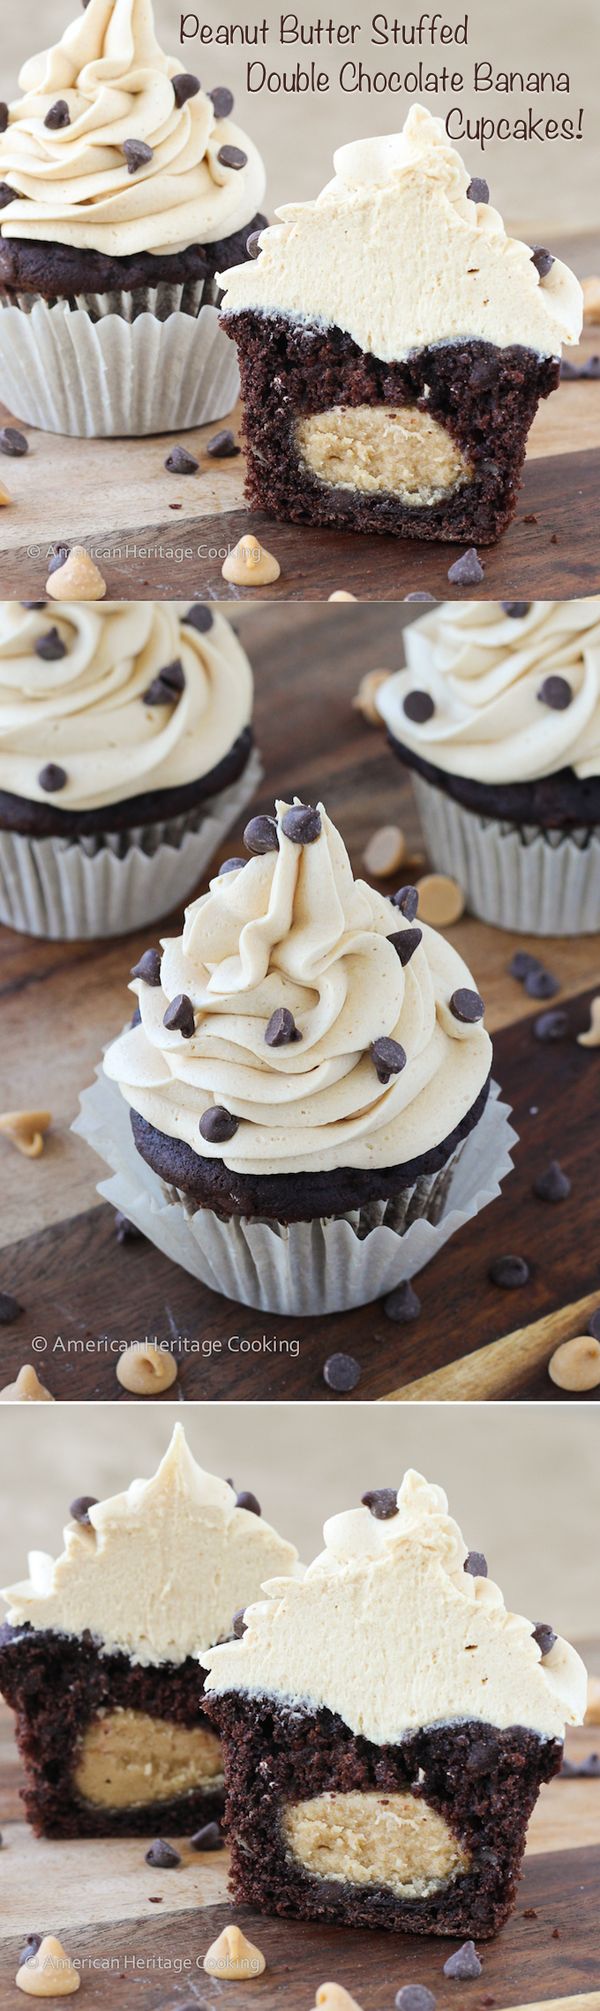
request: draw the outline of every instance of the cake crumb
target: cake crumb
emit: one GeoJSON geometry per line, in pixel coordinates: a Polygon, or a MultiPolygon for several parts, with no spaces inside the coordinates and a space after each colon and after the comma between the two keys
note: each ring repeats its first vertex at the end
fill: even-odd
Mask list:
{"type": "Polygon", "coordinates": [[[25,1994],[40,1998],[56,1998],[71,1995],[79,1990],[81,1979],[60,1941],[54,1935],[47,1935],[41,1942],[35,1954],[19,1967],[15,1980],[18,1988],[25,1994]]]}
{"type": "Polygon", "coordinates": [[[450,876],[434,873],[424,876],[417,884],[419,900],[419,918],[435,927],[449,926],[460,919],[464,912],[466,904],[466,897],[458,882],[450,876]]]}
{"type": "Polygon", "coordinates": [[[251,1943],[239,1927],[233,1923],[225,1928],[208,1950],[203,1961],[203,1967],[206,1973],[220,1980],[248,1980],[263,1973],[266,1968],[266,1958],[257,1946],[251,1943]]]}
{"type": "Polygon", "coordinates": [[[0,1134],[5,1135],[22,1155],[31,1158],[40,1158],[44,1148],[44,1135],[49,1128],[52,1121],[51,1113],[47,1111],[13,1111],[0,1114],[0,1134]]]}
{"type": "Polygon", "coordinates": [[[55,1400],[42,1384],[33,1365],[27,1364],[22,1366],[17,1375],[15,1382],[0,1389],[0,1402],[14,1403],[29,1402],[54,1402],[55,1400]]]}
{"type": "Polygon", "coordinates": [[[280,576],[281,569],[274,555],[263,548],[255,535],[246,533],[226,558],[221,569],[223,578],[233,584],[255,588],[274,583],[280,576]]]}
{"type": "Polygon", "coordinates": [[[578,1044],[589,1048],[600,1047],[600,994],[597,994],[591,1002],[590,1011],[590,1024],[588,1029],[578,1034],[577,1039],[578,1044]]]}
{"type": "Polygon", "coordinates": [[[70,551],[64,563],[50,573],[46,583],[46,595],[53,599],[92,601],[104,598],[107,590],[106,582],[95,563],[83,546],[75,545],[70,551]]]}
{"type": "Polygon", "coordinates": [[[600,1344],[592,1335],[574,1337],[561,1344],[553,1353],[548,1364],[548,1374],[557,1388],[572,1392],[584,1392],[600,1386],[600,1344]]]}
{"type": "Polygon", "coordinates": [[[159,1395],[173,1384],[178,1374],[177,1363],[169,1350],[150,1341],[128,1347],[119,1358],[116,1369],[117,1378],[123,1388],[132,1394],[144,1397],[159,1395]]]}
{"type": "Polygon", "coordinates": [[[401,828],[395,825],[385,825],[375,831],[368,842],[363,855],[363,862],[367,872],[375,877],[385,878],[394,874],[401,864],[405,856],[406,846],[404,834],[401,828]]]}
{"type": "Polygon", "coordinates": [[[584,325],[595,325],[600,323],[600,275],[589,275],[582,280],[583,304],[583,319],[584,325]]]}
{"type": "Polygon", "coordinates": [[[585,1725],[600,1725],[600,1677],[595,1675],[589,1675],[588,1679],[586,1712],[584,1721],[585,1725]]]}
{"type": "Polygon", "coordinates": [[[382,718],[376,706],[376,695],[381,686],[386,682],[391,675],[390,671],[383,669],[373,669],[365,674],[361,680],[356,694],[352,701],[353,708],[359,710],[363,716],[368,722],[381,728],[383,724],[382,718]]]}

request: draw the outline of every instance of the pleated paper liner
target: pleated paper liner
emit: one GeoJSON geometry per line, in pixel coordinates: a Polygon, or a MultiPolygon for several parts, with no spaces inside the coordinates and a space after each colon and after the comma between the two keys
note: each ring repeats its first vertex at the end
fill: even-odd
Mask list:
{"type": "Polygon", "coordinates": [[[236,346],[220,326],[217,306],[204,302],[195,314],[180,307],[163,314],[166,304],[159,288],[145,291],[146,307],[142,309],[140,298],[128,294],[89,297],[89,303],[71,308],[66,301],[49,305],[38,298],[27,312],[14,305],[0,306],[0,371],[3,400],[17,419],[50,432],[77,437],[140,436],[163,432],[179,432],[224,418],[231,412],[240,391],[236,346]]]}
{"type": "Polygon", "coordinates": [[[532,935],[575,936],[600,931],[600,829],[584,828],[567,833],[513,825],[484,817],[460,806],[443,791],[414,773],[412,778],[429,858],[435,870],[454,876],[465,891],[468,909],[481,919],[499,927],[532,935]]]}

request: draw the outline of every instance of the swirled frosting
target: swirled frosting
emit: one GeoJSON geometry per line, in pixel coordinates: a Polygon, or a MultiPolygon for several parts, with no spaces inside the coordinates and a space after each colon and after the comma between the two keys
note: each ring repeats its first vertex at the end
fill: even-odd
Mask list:
{"type": "Polygon", "coordinates": [[[68,27],[59,44],[25,63],[19,81],[24,96],[10,105],[8,128],[0,139],[0,176],[18,195],[1,214],[0,228],[5,236],[46,240],[123,258],[143,251],[162,254],[219,240],[239,230],[255,216],[264,195],[265,171],[255,146],[230,118],[217,118],[211,99],[203,90],[178,105],[172,84],[184,67],[163,53],[155,36],[152,0],[89,0],[84,12],[68,27]],[[130,174],[122,145],[133,139],[152,149],[151,157],[130,174]],[[68,106],[69,124],[48,128],[46,117],[59,100],[68,106]],[[218,159],[223,146],[233,146],[245,155],[245,164],[236,168],[218,159]]]}
{"type": "Polygon", "coordinates": [[[88,1630],[106,1652],[122,1652],[139,1664],[178,1663],[230,1632],[233,1616],[249,1598],[258,1596],[264,1576],[272,1570],[295,1571],[298,1553],[261,1516],[237,1505],[233,1486],[200,1468],[189,1450],[182,1426],[178,1424],[156,1473],[149,1481],[135,1480],[125,1492],[91,1506],[88,1525],[71,1520],[64,1531],[64,1552],[55,1560],[44,1552],[29,1556],[29,1579],[3,1591],[10,1623],[77,1636],[88,1630]]]}
{"type": "Polygon", "coordinates": [[[470,1109],[489,1076],[492,1046],[481,1021],[467,1026],[453,1016],[449,1002],[456,989],[474,984],[456,949],[423,923],[421,941],[404,966],[390,938],[409,926],[396,906],[353,875],[342,839],[321,806],[321,833],[312,843],[297,844],[281,828],[288,805],[277,803],[279,846],[212,880],[209,891],[188,908],[182,936],[164,941],[159,986],[134,980],[142,1021],[109,1047],[104,1066],[132,1108],[163,1133],[186,1142],[198,1155],[222,1158],[232,1171],[264,1173],[382,1167],[403,1163],[443,1142],[470,1109]],[[223,1106],[239,1123],[229,1143],[208,1144],[198,1127],[211,1105],[223,1106]],[[369,1049],[386,1035],[402,1046],[407,1063],[385,1083],[380,1080],[369,1049]],[[167,1005],[182,994],[193,1003],[196,1029],[190,1039],[164,1026],[167,1005]],[[264,1039],[270,1018],[281,1007],[292,1015],[299,1038],[278,1047],[264,1039]]]}
{"type": "Polygon", "coordinates": [[[243,1638],[209,1651],[207,1692],[238,1691],[273,1696],[335,1711],[353,1732],[380,1744],[395,1743],[412,1728],[474,1718],[502,1729],[519,1724],[545,1736],[563,1738],[565,1723],[582,1723],[586,1702],[586,1670],[577,1652],[559,1637],[543,1659],[529,1620],[507,1611],[501,1592],[491,1579],[465,1571],[467,1548],[456,1522],[449,1517],[446,1494],[409,1469],[397,1496],[397,1512],[385,1520],[374,1519],[366,1505],[335,1516],[324,1525],[325,1550],[309,1567],[300,1583],[280,1577],[262,1587],[267,1597],[246,1610],[243,1638]]]}
{"type": "Polygon", "coordinates": [[[522,614],[508,615],[497,601],[441,604],[406,630],[403,638],[407,666],[385,681],[376,693],[376,705],[392,735],[441,770],[489,784],[531,781],[569,767],[581,778],[600,774],[600,598],[566,602],[532,602],[522,614]],[[405,712],[405,700],[418,689],[434,703],[431,716],[419,722],[405,712]],[[550,687],[548,680],[560,679],[560,688],[550,687]]]}
{"type": "Polygon", "coordinates": [[[280,223],[262,232],[260,257],[246,265],[233,266],[221,281],[225,289],[224,313],[250,308],[278,312],[343,328],[364,351],[386,361],[399,360],[429,344],[461,339],[482,339],[501,347],[518,343],[546,356],[560,354],[561,344],[577,342],[582,324],[582,290],[576,277],[557,258],[543,280],[533,264],[530,246],[507,235],[500,214],[489,204],[468,199],[469,173],[447,138],[443,122],[415,104],[401,133],[347,144],[334,154],[335,176],[313,203],[287,205],[276,212],[280,223]]]}
{"type": "Polygon", "coordinates": [[[49,801],[38,777],[49,761],[63,769],[66,780],[52,802],[67,811],[90,810],[154,790],[184,786],[211,772],[250,721],[253,691],[250,664],[227,620],[214,614],[210,628],[201,632],[184,620],[185,602],[54,602],[46,608],[26,610],[20,602],[0,602],[0,789],[31,801],[49,801]],[[184,686],[171,703],[147,703],[144,697],[163,670],[179,661],[183,672],[184,686]],[[36,652],[52,630],[66,653],[48,660],[36,652]]]}

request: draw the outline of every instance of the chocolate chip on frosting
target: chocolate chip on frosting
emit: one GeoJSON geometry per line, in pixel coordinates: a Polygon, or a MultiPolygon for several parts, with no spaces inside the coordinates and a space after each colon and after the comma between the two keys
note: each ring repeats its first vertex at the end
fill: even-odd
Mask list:
{"type": "Polygon", "coordinates": [[[317,809],[308,805],[296,804],[286,811],[282,820],[282,829],[285,836],[293,842],[299,845],[303,845],[311,843],[318,839],[321,834],[321,818],[317,809]]]}
{"type": "Polygon", "coordinates": [[[234,107],[234,99],[231,90],[226,87],[217,87],[207,93],[212,103],[216,120],[222,120],[230,116],[234,107]]]}
{"type": "Polygon", "coordinates": [[[249,852],[255,855],[260,855],[279,849],[279,839],[276,821],[273,817],[266,815],[257,815],[250,820],[244,829],[243,840],[249,852]]]}
{"type": "Polygon", "coordinates": [[[241,170],[247,163],[248,158],[245,152],[234,145],[226,144],[219,149],[217,156],[218,161],[224,166],[236,170],[241,170]]]}
{"type": "Polygon", "coordinates": [[[377,1039],[372,1043],[369,1052],[379,1081],[383,1084],[387,1084],[393,1075],[400,1073],[406,1064],[407,1058],[405,1051],[401,1045],[393,1039],[385,1036],[377,1039]]]}
{"type": "Polygon", "coordinates": [[[58,628],[55,625],[34,641],[34,651],[41,660],[50,662],[62,660],[67,654],[67,648],[59,633],[58,628]]]}
{"type": "Polygon", "coordinates": [[[362,1505],[366,1506],[374,1518],[378,1520],[390,1520],[398,1514],[397,1491],[391,1487],[366,1491],[361,1498],[362,1505]]]}
{"type": "Polygon", "coordinates": [[[65,99],[58,99],[50,108],[44,119],[44,125],[51,130],[59,130],[70,125],[71,121],[69,108],[65,99]]]}
{"type": "Polygon", "coordinates": [[[261,249],[260,239],[261,237],[261,231],[253,231],[248,237],[246,241],[246,252],[248,257],[252,259],[258,257],[261,249]]]}
{"type": "Polygon", "coordinates": [[[4,101],[0,101],[0,134],[4,133],[7,129],[9,121],[9,105],[4,101]]]}
{"type": "Polygon", "coordinates": [[[549,675],[542,683],[537,693],[538,701],[546,705],[552,710],[565,711],[572,702],[574,694],[572,688],[567,679],[559,675],[549,675]]]}
{"type": "Polygon", "coordinates": [[[208,632],[214,624],[214,617],[210,608],[202,603],[193,603],[182,618],[182,623],[195,629],[200,633],[208,632]]]}
{"type": "Polygon", "coordinates": [[[61,791],[67,783],[67,773],[59,764],[47,763],[38,774],[38,783],[41,789],[46,793],[52,794],[61,791]]]}
{"type": "Polygon", "coordinates": [[[389,936],[387,940],[393,945],[402,966],[406,967],[422,941],[422,929],[410,927],[389,936]]]}
{"type": "Polygon", "coordinates": [[[516,619],[520,619],[525,617],[529,611],[530,603],[516,602],[501,602],[500,605],[505,615],[510,618],[516,619]]]}
{"type": "Polygon", "coordinates": [[[396,906],[411,924],[414,920],[418,910],[419,898],[418,889],[414,886],[408,885],[400,888],[390,897],[392,905],[396,906]]]}
{"type": "Polygon", "coordinates": [[[173,704],[177,702],[185,686],[185,674],[181,663],[179,659],[164,667],[153,680],[151,684],[142,695],[144,703],[151,706],[156,705],[173,704]]]}
{"type": "Polygon", "coordinates": [[[531,256],[531,261],[534,265],[541,279],[547,276],[551,269],[555,261],[554,256],[544,247],[538,246],[533,249],[531,256]]]}
{"type": "Polygon", "coordinates": [[[485,204],[489,203],[489,186],[484,178],[480,177],[473,177],[469,183],[466,192],[467,199],[475,203],[480,203],[485,204]]]}
{"type": "Polygon", "coordinates": [[[11,203],[17,199],[18,192],[10,187],[8,183],[4,182],[0,182],[0,210],[8,207],[11,203]]]}
{"type": "Polygon", "coordinates": [[[281,1007],[274,1010],[268,1022],[265,1032],[265,1041],[268,1046],[274,1048],[296,1042],[301,1039],[301,1035],[295,1024],[292,1013],[286,1007],[281,1007]]]}
{"type": "Polygon", "coordinates": [[[253,1514],[260,1517],[262,1513],[260,1504],[256,1496],[251,1491],[243,1490],[236,1495],[236,1507],[244,1509],[253,1514]]]}
{"type": "Polygon", "coordinates": [[[430,694],[423,690],[416,689],[407,693],[403,701],[403,709],[408,719],[415,723],[420,724],[426,723],[435,714],[435,704],[430,694]]]}
{"type": "Polygon", "coordinates": [[[91,1507],[97,1505],[97,1497],[76,1497],[70,1504],[69,1513],[72,1519],[83,1526],[91,1526],[90,1523],[89,1511],[91,1507]]]}
{"type": "Polygon", "coordinates": [[[153,159],[153,149],[145,142],[134,138],[123,141],[122,150],[126,158],[129,173],[134,174],[142,167],[148,164],[153,159]]]}
{"type": "Polygon", "coordinates": [[[466,1574],[475,1577],[487,1578],[488,1572],[488,1566],[484,1554],[476,1551],[469,1551],[465,1560],[463,1568],[466,1574]]]}
{"type": "Polygon", "coordinates": [[[161,954],[156,948],[150,948],[143,952],[136,964],[131,969],[130,975],[134,978],[139,978],[149,985],[155,987],[159,986],[161,981],[161,954]]]}
{"type": "Polygon", "coordinates": [[[476,548],[472,547],[459,557],[449,569],[447,577],[451,583],[463,586],[479,584],[484,576],[484,568],[479,558],[476,548]]]}
{"type": "Polygon", "coordinates": [[[485,1010],[484,1001],[476,991],[465,987],[460,987],[452,994],[450,1000],[450,1010],[452,1014],[461,1024],[475,1024],[483,1018],[485,1010]]]}
{"type": "Polygon", "coordinates": [[[549,1624],[540,1621],[535,1624],[533,1631],[533,1639],[539,1647],[542,1658],[546,1657],[550,1652],[557,1639],[556,1633],[549,1624]]]}
{"type": "MultiPolygon", "coordinates": [[[[188,476],[198,473],[199,461],[186,449],[177,443],[170,451],[164,462],[165,469],[174,474],[188,476]]],[[[189,614],[185,619],[189,621],[189,614]]]]}
{"type": "Polygon", "coordinates": [[[181,72],[171,79],[172,86],[176,104],[180,108],[190,99],[198,94],[202,88],[199,78],[192,73],[181,72]]]}
{"type": "Polygon", "coordinates": [[[232,1634],[234,1639],[241,1639],[246,1629],[245,1612],[242,1607],[234,1613],[232,1621],[232,1634]]]}
{"type": "Polygon", "coordinates": [[[200,1120],[199,1125],[200,1135],[208,1142],[215,1144],[226,1143],[234,1136],[238,1128],[239,1120],[224,1107],[219,1105],[213,1105],[206,1110],[200,1120]]]}
{"type": "Polygon", "coordinates": [[[180,994],[175,996],[167,1008],[163,1017],[163,1024],[167,1030],[180,1032],[184,1039],[189,1039],[193,1037],[195,1030],[195,1016],[192,1002],[186,994],[180,994]]]}
{"type": "Polygon", "coordinates": [[[221,864],[218,869],[218,876],[220,877],[234,871],[238,871],[244,869],[247,862],[244,858],[235,856],[228,859],[221,864]]]}

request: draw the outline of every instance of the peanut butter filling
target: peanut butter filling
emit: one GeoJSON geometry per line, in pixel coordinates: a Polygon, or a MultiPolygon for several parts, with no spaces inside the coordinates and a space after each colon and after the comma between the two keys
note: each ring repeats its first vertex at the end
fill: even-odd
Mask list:
{"type": "Polygon", "coordinates": [[[401,1898],[426,1897],[469,1869],[470,1858],[441,1816],[425,1803],[409,1794],[352,1791],[348,1793],[331,1792],[287,1807],[282,1825],[290,1854],[314,1875],[359,1886],[385,1886],[401,1898]]]}
{"type": "Polygon", "coordinates": [[[215,1786],[222,1777],[222,1759],[220,1743],[216,1735],[204,1727],[190,1728],[131,1709],[118,1709],[96,1716],[84,1736],[74,1777],[74,1787],[84,1800],[98,1807],[127,1808],[166,1800],[204,1786],[215,1786]]]}
{"type": "Polygon", "coordinates": [[[363,406],[335,407],[297,422],[296,441],[300,456],[309,469],[328,486],[346,488],[367,494],[393,493],[411,506],[432,505],[469,479],[472,468],[445,428],[417,407],[363,406]]]}

